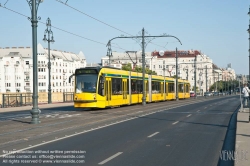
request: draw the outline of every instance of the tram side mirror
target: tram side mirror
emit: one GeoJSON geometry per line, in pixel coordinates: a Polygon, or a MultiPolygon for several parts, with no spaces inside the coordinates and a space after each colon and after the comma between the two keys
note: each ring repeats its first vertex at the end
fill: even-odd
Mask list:
{"type": "Polygon", "coordinates": [[[74,75],[73,73],[69,78],[69,83],[71,83],[71,79],[74,75]]]}

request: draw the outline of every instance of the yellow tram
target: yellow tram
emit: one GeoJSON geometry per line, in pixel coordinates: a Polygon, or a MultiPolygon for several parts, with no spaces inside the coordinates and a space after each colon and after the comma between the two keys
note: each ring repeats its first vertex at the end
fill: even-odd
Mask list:
{"type": "MultiPolygon", "coordinates": [[[[86,68],[75,69],[75,74],[69,78],[69,82],[71,82],[71,78],[75,75],[74,107],[79,108],[104,108],[116,106],[136,104],[142,102],[142,95],[143,84],[142,73],[121,70],[116,68],[108,67],[86,67],[86,68]]],[[[165,77],[161,76],[145,74],[145,78],[146,102],[154,102],[159,101],[172,100],[176,99],[176,82],[174,78],[165,77]]],[[[179,99],[191,98],[189,91],[190,87],[190,83],[186,80],[178,79],[178,95],[179,99]]]]}

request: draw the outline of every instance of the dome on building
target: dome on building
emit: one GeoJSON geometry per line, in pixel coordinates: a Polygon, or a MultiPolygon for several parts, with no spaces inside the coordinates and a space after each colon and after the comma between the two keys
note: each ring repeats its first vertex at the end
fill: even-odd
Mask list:
{"type": "Polygon", "coordinates": [[[37,47],[37,51],[38,55],[41,54],[45,54],[46,53],[42,45],[39,43],[37,47]]]}
{"type": "Polygon", "coordinates": [[[81,50],[78,55],[81,59],[86,59],[85,56],[81,50]]]}

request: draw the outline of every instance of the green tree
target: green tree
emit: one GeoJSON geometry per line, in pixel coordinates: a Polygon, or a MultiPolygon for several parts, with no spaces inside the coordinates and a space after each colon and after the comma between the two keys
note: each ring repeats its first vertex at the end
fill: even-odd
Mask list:
{"type": "MultiPolygon", "coordinates": [[[[128,63],[128,64],[122,66],[122,70],[131,71],[133,71],[137,72],[142,73],[142,67],[141,66],[137,66],[133,69],[135,70],[132,69],[132,64],[128,63]]],[[[145,72],[146,74],[157,75],[157,73],[156,72],[149,69],[150,68],[145,68],[145,72]]]]}
{"type": "Polygon", "coordinates": [[[142,67],[138,66],[136,66],[134,70],[136,72],[142,73],[142,67]]]}
{"type": "Polygon", "coordinates": [[[128,64],[122,66],[122,70],[131,71],[132,71],[132,66],[129,62],[128,64]]]}

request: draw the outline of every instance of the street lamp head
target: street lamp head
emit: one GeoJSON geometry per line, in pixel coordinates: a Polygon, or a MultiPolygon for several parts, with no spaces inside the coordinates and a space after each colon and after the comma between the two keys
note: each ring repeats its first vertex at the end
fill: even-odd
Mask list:
{"type": "Polygon", "coordinates": [[[46,36],[46,34],[44,34],[44,36],[43,41],[46,42],[47,41],[46,36]]]}
{"type": "Polygon", "coordinates": [[[55,41],[53,37],[53,35],[51,41],[53,44],[55,41]]]}

